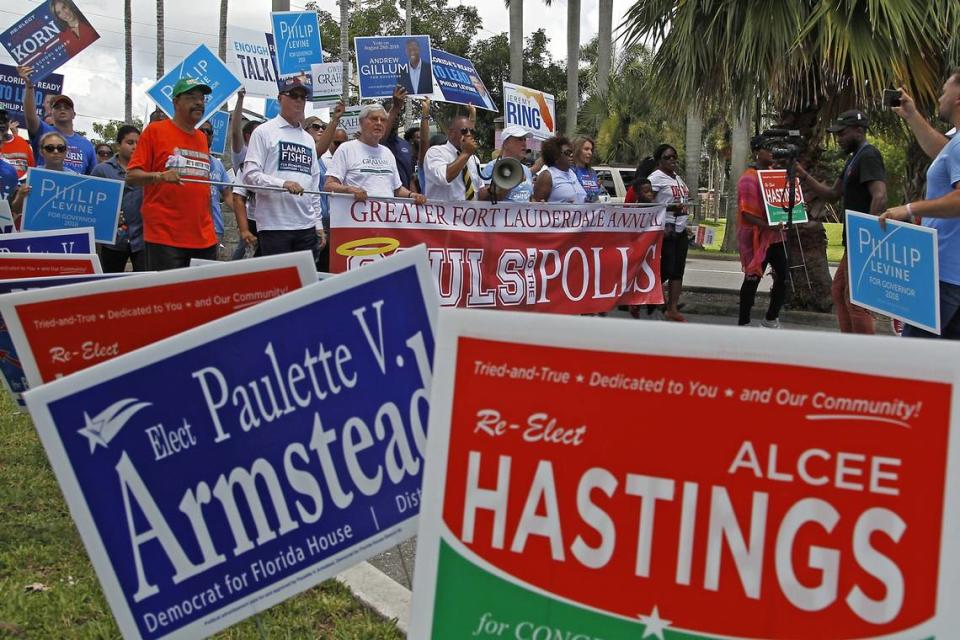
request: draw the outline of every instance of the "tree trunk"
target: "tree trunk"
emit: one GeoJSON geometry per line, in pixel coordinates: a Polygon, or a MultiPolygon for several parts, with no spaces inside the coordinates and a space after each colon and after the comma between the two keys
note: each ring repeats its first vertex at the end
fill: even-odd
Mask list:
{"type": "Polygon", "coordinates": [[[510,0],[509,6],[510,50],[510,82],[516,84],[522,84],[523,80],[523,0],[510,0]]]}
{"type": "MultiPolygon", "coordinates": [[[[690,190],[690,199],[699,203],[699,186],[701,162],[701,157],[703,122],[697,109],[692,106],[688,108],[686,119],[685,160],[684,178],[690,190]]],[[[702,214],[696,217],[703,219],[702,214]]]]}
{"type": "Polygon", "coordinates": [[[726,210],[726,216],[725,233],[721,251],[728,252],[737,252],[737,201],[736,188],[739,178],[746,169],[749,143],[748,118],[745,113],[740,113],[731,133],[731,153],[726,210]]]}
{"type": "Polygon", "coordinates": [[[133,64],[132,59],[132,0],[124,0],[124,41],[125,63],[125,84],[124,119],[126,123],[132,123],[132,68],[133,64]]]}
{"type": "Polygon", "coordinates": [[[566,134],[571,137],[577,132],[577,119],[579,107],[579,57],[580,35],[580,0],[568,0],[567,5],[567,81],[566,134]]]}
{"type": "Polygon", "coordinates": [[[350,65],[349,32],[350,0],[339,0],[340,6],[340,53],[342,64],[342,99],[345,104],[349,104],[350,65]]]}
{"type": "Polygon", "coordinates": [[[222,61],[226,61],[227,21],[228,23],[228,8],[229,0],[221,0],[220,4],[219,25],[219,38],[218,55],[222,61]]]}
{"type": "Polygon", "coordinates": [[[157,33],[156,56],[156,78],[159,79],[164,75],[165,62],[164,61],[164,0],[157,0],[157,33]]]}
{"type": "Polygon", "coordinates": [[[599,21],[598,44],[597,83],[597,91],[601,94],[605,94],[607,90],[612,60],[612,33],[613,11],[613,0],[599,0],[599,21]]]}
{"type": "MultiPolygon", "coordinates": [[[[412,26],[413,8],[413,4],[412,0],[406,0],[405,9],[405,34],[409,36],[413,34],[412,26]]],[[[406,100],[405,111],[405,121],[402,131],[414,125],[413,114],[413,98],[408,96],[406,100]]]]}
{"type": "Polygon", "coordinates": [[[272,11],[290,11],[290,0],[272,0],[272,11]]]}

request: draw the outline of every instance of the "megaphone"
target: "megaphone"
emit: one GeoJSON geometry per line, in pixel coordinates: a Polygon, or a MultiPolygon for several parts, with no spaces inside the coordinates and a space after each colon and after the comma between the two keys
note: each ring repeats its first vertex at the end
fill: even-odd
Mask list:
{"type": "MultiPolygon", "coordinates": [[[[498,158],[494,164],[490,176],[482,176],[483,178],[491,180],[494,187],[502,193],[508,192],[522,182],[525,178],[523,167],[519,161],[513,158],[498,158]]],[[[496,203],[495,195],[491,200],[496,203]]]]}

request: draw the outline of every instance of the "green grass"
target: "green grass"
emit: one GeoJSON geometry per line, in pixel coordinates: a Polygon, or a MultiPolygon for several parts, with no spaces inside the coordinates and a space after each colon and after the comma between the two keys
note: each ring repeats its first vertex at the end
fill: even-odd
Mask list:
{"type": "MultiPolygon", "coordinates": [[[[17,413],[13,404],[4,393],[0,405],[0,638],[119,638],[119,633],[44,452],[28,415],[17,413]],[[27,592],[25,586],[41,582],[48,591],[27,592]]],[[[330,580],[214,637],[224,639],[320,638],[334,640],[400,639],[404,637],[392,621],[386,621],[365,607],[340,583],[330,580]]]]}
{"type": "MultiPolygon", "coordinates": [[[[828,240],[827,257],[829,262],[839,262],[843,255],[842,236],[842,228],[840,224],[836,223],[825,223],[824,225],[827,235],[828,240]]],[[[725,230],[725,223],[723,220],[716,222],[709,220],[698,222],[698,224],[715,228],[715,238],[713,243],[705,246],[703,251],[708,253],[711,252],[719,253],[722,246],[725,230]]]]}

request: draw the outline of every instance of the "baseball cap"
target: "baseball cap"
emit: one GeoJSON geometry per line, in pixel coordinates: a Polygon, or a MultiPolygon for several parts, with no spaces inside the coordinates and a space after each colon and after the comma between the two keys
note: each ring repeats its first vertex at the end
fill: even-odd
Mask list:
{"type": "Polygon", "coordinates": [[[848,127],[855,126],[863,127],[865,129],[868,127],[869,121],[867,117],[862,111],[856,110],[851,110],[841,113],[835,122],[826,129],[831,133],[837,133],[848,127]]]}
{"type": "Polygon", "coordinates": [[[172,97],[176,97],[194,89],[198,89],[205,95],[210,94],[212,91],[211,87],[189,76],[184,76],[179,79],[174,86],[172,92],[172,97]]]}
{"type": "Polygon", "coordinates": [[[74,108],[74,104],[71,98],[65,95],[60,94],[53,97],[50,101],[50,108],[52,108],[61,102],[66,102],[70,108],[74,108]]]}
{"type": "Polygon", "coordinates": [[[507,125],[501,132],[501,137],[504,141],[509,138],[513,137],[520,138],[530,138],[533,134],[519,125],[507,125]]]}
{"type": "Polygon", "coordinates": [[[296,89],[300,89],[306,92],[308,99],[311,95],[312,89],[305,84],[303,76],[299,75],[294,75],[278,79],[278,94],[288,94],[296,89]]]}
{"type": "Polygon", "coordinates": [[[763,135],[757,135],[752,138],[750,144],[751,150],[756,151],[760,149],[770,149],[771,147],[770,141],[763,135]]]}

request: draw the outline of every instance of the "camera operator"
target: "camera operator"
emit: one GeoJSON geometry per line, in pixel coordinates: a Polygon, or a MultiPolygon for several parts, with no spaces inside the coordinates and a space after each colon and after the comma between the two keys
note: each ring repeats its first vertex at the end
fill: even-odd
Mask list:
{"type": "Polygon", "coordinates": [[[843,112],[827,130],[836,135],[839,146],[851,156],[846,163],[841,175],[831,187],[816,180],[798,163],[796,170],[806,187],[826,201],[835,201],[842,198],[844,253],[834,277],[831,293],[841,332],[848,333],[875,334],[875,320],[868,310],[853,304],[850,300],[846,250],[846,210],[850,210],[878,215],[885,210],[887,197],[885,169],[882,156],[878,150],[866,141],[866,133],[869,122],[865,114],[857,110],[843,112]]]}

